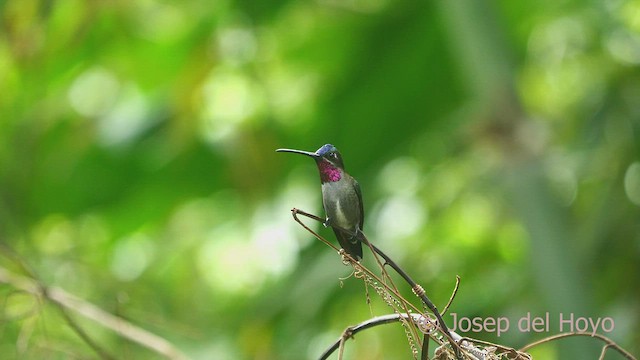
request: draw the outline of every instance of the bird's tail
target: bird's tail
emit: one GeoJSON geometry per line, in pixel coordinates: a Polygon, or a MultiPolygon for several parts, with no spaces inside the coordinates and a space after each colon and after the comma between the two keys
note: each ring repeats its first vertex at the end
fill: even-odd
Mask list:
{"type": "Polygon", "coordinates": [[[355,234],[350,234],[335,228],[332,228],[340,246],[349,254],[357,260],[361,260],[363,257],[362,243],[360,239],[362,234],[359,231],[355,234]]]}

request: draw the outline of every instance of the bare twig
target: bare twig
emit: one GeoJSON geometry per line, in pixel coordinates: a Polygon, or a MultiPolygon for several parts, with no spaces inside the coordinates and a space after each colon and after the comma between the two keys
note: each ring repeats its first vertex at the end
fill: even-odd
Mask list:
{"type": "Polygon", "coordinates": [[[121,318],[113,315],[86,301],[57,287],[44,287],[34,280],[11,272],[4,268],[0,267],[0,283],[4,283],[9,284],[18,289],[44,298],[49,300],[65,309],[71,310],[85,317],[94,321],[124,337],[136,343],[170,359],[183,360],[188,358],[187,356],[166,340],[141,328],[136,326],[121,318]]]}
{"type": "MultiPolygon", "coordinates": [[[[552,341],[571,336],[586,336],[598,338],[607,344],[601,350],[600,359],[604,358],[606,351],[611,348],[617,351],[628,360],[637,360],[636,358],[607,337],[601,335],[584,332],[574,332],[555,335],[527,345],[519,350],[472,338],[463,337],[452,331],[449,331],[441,316],[447,312],[457,293],[460,283],[460,277],[456,275],[456,284],[450,298],[443,311],[439,312],[426,295],[423,288],[412,280],[409,275],[405,272],[382,251],[369,242],[363,233],[362,241],[369,246],[375,255],[379,255],[409,284],[414,292],[436,317],[440,328],[454,350],[457,359],[467,358],[486,359],[488,354],[486,349],[492,348],[508,354],[509,358],[516,359],[532,359],[525,351],[543,343],[552,341]],[[474,344],[485,346],[485,350],[475,346],[474,344]]],[[[295,221],[320,240],[338,252],[358,270],[361,270],[377,281],[388,291],[398,298],[404,304],[417,312],[409,316],[405,314],[393,314],[374,318],[347,329],[340,338],[321,355],[320,359],[327,359],[336,349],[341,348],[340,358],[342,358],[342,351],[346,340],[362,330],[379,325],[399,321],[409,321],[413,323],[420,321],[419,317],[424,316],[416,307],[401,296],[395,286],[393,288],[379,278],[367,268],[363,266],[347,253],[341,250],[305,225],[296,215],[300,214],[320,222],[324,220],[316,216],[294,208],[292,212],[295,221]]],[[[426,358],[428,351],[428,336],[424,337],[422,352],[422,359],[426,358]]],[[[445,343],[441,343],[440,347],[436,350],[436,354],[443,348],[445,343]]],[[[380,261],[376,259],[380,266],[380,261]]]]}
{"type": "MultiPolygon", "coordinates": [[[[342,250],[338,250],[338,248],[304,224],[297,216],[299,214],[320,222],[324,222],[321,218],[315,215],[293,207],[292,212],[293,219],[297,222],[317,238],[335,250],[354,267],[356,271],[362,271],[375,280],[388,291],[401,300],[400,303],[403,311],[407,313],[411,312],[410,307],[419,314],[421,311],[403,297],[387,272],[374,249],[368,241],[363,233],[360,234],[365,237],[364,241],[371,249],[376,261],[382,272],[383,279],[378,278],[376,274],[372,273],[368,268],[364,267],[355,259],[349,254],[342,250]]],[[[418,331],[412,318],[408,318],[407,324],[410,337],[420,342],[418,331]]],[[[421,358],[425,358],[426,354],[425,349],[428,349],[428,335],[425,333],[421,346],[423,352],[421,358]],[[427,344],[425,348],[425,341],[427,344]]],[[[341,231],[345,230],[337,228],[341,231]]]]}
{"type": "Polygon", "coordinates": [[[56,304],[60,312],[67,323],[80,337],[84,341],[103,359],[108,360],[115,360],[115,357],[114,357],[99,345],[85,332],[83,328],[79,326],[75,320],[70,316],[65,308],[59,304],[56,304]]]}
{"type": "MultiPolygon", "coordinates": [[[[423,288],[418,284],[399,266],[388,256],[381,250],[371,243],[362,232],[362,240],[376,253],[382,257],[389,266],[390,266],[409,284],[416,296],[418,296],[434,315],[437,319],[438,325],[454,350],[457,359],[462,360],[462,355],[458,345],[451,336],[449,330],[440,313],[435,306],[426,295],[423,288]]],[[[323,223],[323,220],[318,216],[293,208],[292,212],[294,219],[317,238],[331,246],[332,248],[337,249],[336,247],[313,231],[297,218],[297,213],[323,223]]],[[[394,289],[390,289],[386,283],[382,284],[395,294],[400,294],[394,289]]],[[[347,253],[348,258],[353,260],[347,253]]],[[[342,231],[346,230],[340,229],[342,231]]]]}
{"type": "Polygon", "coordinates": [[[531,356],[521,351],[515,349],[498,344],[482,340],[466,337],[462,337],[456,341],[460,343],[473,343],[485,346],[486,347],[492,347],[499,350],[503,353],[508,353],[516,357],[510,357],[517,360],[522,359],[527,360],[531,360],[531,356]]]}
{"type": "Polygon", "coordinates": [[[453,291],[448,302],[441,312],[442,315],[446,314],[456,295],[459,288],[460,280],[460,276],[456,275],[456,283],[453,291]]]}
{"type": "MultiPolygon", "coordinates": [[[[569,332],[565,333],[554,335],[529,344],[518,350],[523,352],[538,345],[548,342],[564,338],[576,336],[582,336],[593,337],[598,339],[606,343],[605,348],[611,348],[617,351],[625,358],[629,360],[637,360],[634,356],[625,350],[620,347],[619,345],[609,338],[599,334],[595,334],[588,332],[569,332]]],[[[607,349],[603,349],[603,352],[607,349]]]]}
{"type": "MultiPolygon", "coordinates": [[[[370,249],[381,271],[383,279],[388,279],[389,283],[396,293],[400,293],[397,287],[388,273],[385,268],[373,246],[368,240],[365,234],[361,232],[361,234],[365,243],[370,249]]],[[[420,340],[417,327],[412,318],[409,316],[407,323],[408,328],[411,333],[411,336],[419,342],[420,340]]],[[[424,350],[427,349],[428,351],[428,342],[429,338],[427,334],[424,334],[422,341],[422,344],[420,344],[422,352],[421,356],[421,360],[426,360],[427,354],[424,350]],[[425,342],[427,343],[425,346],[425,342]]],[[[407,313],[409,313],[409,310],[407,306],[407,302],[401,302],[402,310],[407,313]]]]}
{"type": "MultiPolygon", "coordinates": [[[[396,314],[397,313],[375,317],[362,322],[354,326],[349,326],[338,339],[320,356],[319,360],[325,360],[334,352],[344,345],[344,343],[348,338],[352,338],[359,332],[381,325],[393,323],[411,318],[413,321],[417,322],[421,321],[421,314],[411,314],[410,318],[406,313],[396,314]]],[[[481,349],[475,348],[471,342],[467,341],[455,332],[451,331],[452,338],[458,343],[462,344],[464,350],[474,355],[478,359],[485,359],[481,349]]]]}
{"type": "Polygon", "coordinates": [[[410,286],[415,295],[418,296],[427,307],[433,313],[437,320],[438,324],[442,331],[444,336],[446,337],[454,350],[457,359],[461,360],[463,358],[458,345],[452,338],[449,330],[440,313],[435,306],[427,296],[423,288],[418,284],[398,265],[388,256],[384,252],[368,241],[365,235],[364,239],[371,248],[378,254],[385,259],[386,263],[394,269],[410,286]]]}
{"type": "MultiPolygon", "coordinates": [[[[311,229],[298,218],[296,214],[299,214],[317,221],[323,223],[324,220],[317,216],[299,209],[295,208],[291,210],[294,220],[298,223],[315,237],[323,242],[327,245],[332,248],[337,252],[340,252],[340,249],[338,248],[332,243],[327,240],[311,229]]],[[[349,254],[344,253],[347,255],[349,254]]]]}
{"type": "MultiPolygon", "coordinates": [[[[96,352],[100,358],[107,360],[115,359],[109,352],[104,349],[95,341],[89,335],[67,312],[66,309],[59,304],[54,303],[60,312],[63,318],[69,327],[92,349],[96,352]]],[[[3,242],[0,242],[0,252],[8,259],[18,266],[18,268],[26,274],[40,287],[39,290],[40,294],[44,294],[47,290],[39,284],[41,283],[37,274],[26,261],[7,244],[3,242]]],[[[35,296],[37,302],[40,304],[43,297],[39,296],[35,296]]],[[[16,291],[24,291],[19,289],[16,291]]]]}
{"type": "MultiPolygon", "coordinates": [[[[393,314],[376,317],[365,321],[357,325],[348,328],[319,358],[321,360],[327,359],[329,356],[343,345],[346,339],[351,338],[359,332],[373,327],[390,323],[394,323],[410,317],[405,313],[403,314],[393,314]]],[[[413,314],[415,318],[419,314],[413,314]]]]}
{"type": "Polygon", "coordinates": [[[425,333],[423,336],[423,341],[421,351],[421,360],[428,360],[429,348],[429,335],[425,333]]]}
{"type": "Polygon", "coordinates": [[[353,338],[353,332],[352,330],[349,326],[343,333],[339,341],[339,354],[338,356],[339,360],[342,360],[344,354],[345,344],[348,339],[353,338]]]}
{"type": "Polygon", "coordinates": [[[605,355],[607,350],[610,346],[611,345],[607,344],[602,348],[601,353],[598,359],[599,360],[604,360],[605,355]]]}
{"type": "MultiPolygon", "coordinates": [[[[456,295],[459,287],[460,282],[460,278],[457,274],[456,277],[456,283],[453,291],[451,295],[449,300],[446,305],[443,309],[441,313],[442,315],[446,314],[456,295]]],[[[428,360],[428,352],[429,348],[428,335],[424,334],[422,353],[422,355],[421,360],[428,360]]]]}
{"type": "Polygon", "coordinates": [[[294,219],[317,238],[335,250],[348,261],[351,265],[364,272],[380,284],[388,291],[405,303],[415,312],[420,313],[421,310],[407,300],[397,291],[392,288],[376,275],[367,268],[361,265],[349,254],[339,249],[331,243],[304,224],[296,215],[299,214],[321,222],[324,220],[316,216],[294,208],[292,212],[294,219]]]}

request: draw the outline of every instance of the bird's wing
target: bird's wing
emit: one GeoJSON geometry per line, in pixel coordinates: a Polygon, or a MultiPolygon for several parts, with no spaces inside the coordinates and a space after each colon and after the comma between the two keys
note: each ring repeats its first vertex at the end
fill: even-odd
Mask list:
{"type": "Polygon", "coordinates": [[[363,207],[363,203],[362,198],[361,189],[358,182],[354,180],[353,185],[354,183],[354,188],[358,199],[360,214],[360,218],[359,229],[363,231],[364,212],[363,207]]]}

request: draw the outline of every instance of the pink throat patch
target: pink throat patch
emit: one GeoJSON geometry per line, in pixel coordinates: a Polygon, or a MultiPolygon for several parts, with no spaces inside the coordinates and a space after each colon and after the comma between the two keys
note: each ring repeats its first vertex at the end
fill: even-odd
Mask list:
{"type": "Polygon", "coordinates": [[[325,160],[322,160],[319,165],[320,176],[322,182],[335,182],[340,180],[342,176],[340,169],[336,168],[332,164],[325,160]]]}

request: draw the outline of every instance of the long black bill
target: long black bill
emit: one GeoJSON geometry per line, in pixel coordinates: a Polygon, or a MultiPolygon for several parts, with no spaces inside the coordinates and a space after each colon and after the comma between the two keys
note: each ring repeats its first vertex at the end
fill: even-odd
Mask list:
{"type": "Polygon", "coordinates": [[[311,152],[293,149],[288,149],[280,148],[282,149],[277,149],[276,152],[286,152],[300,154],[308,156],[315,158],[319,158],[320,156],[314,152],[311,152]]]}

